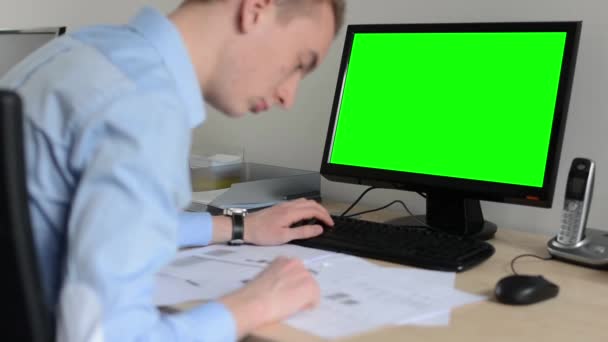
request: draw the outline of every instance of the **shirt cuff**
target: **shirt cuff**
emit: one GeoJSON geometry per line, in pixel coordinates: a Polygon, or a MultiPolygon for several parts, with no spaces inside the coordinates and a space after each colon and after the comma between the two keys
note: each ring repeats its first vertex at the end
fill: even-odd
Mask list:
{"type": "Polygon", "coordinates": [[[212,218],[210,214],[205,212],[182,212],[179,217],[178,243],[180,248],[185,247],[208,245],[212,240],[212,218]]]}
{"type": "Polygon", "coordinates": [[[235,320],[232,314],[225,305],[216,301],[212,301],[194,309],[176,315],[186,326],[193,329],[187,333],[193,340],[202,341],[237,341],[237,329],[235,320]]]}

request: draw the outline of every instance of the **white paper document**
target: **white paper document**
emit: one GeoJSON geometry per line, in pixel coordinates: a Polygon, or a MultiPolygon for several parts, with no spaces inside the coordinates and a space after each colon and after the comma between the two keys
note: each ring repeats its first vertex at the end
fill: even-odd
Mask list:
{"type": "MultiPolygon", "coordinates": [[[[407,275],[407,272],[413,272],[410,276],[420,281],[427,282],[427,283],[452,288],[455,282],[455,273],[449,272],[432,271],[416,269],[403,269],[399,271],[407,275]]],[[[425,316],[421,315],[416,319],[412,319],[402,322],[403,325],[434,326],[448,326],[450,321],[450,310],[446,310],[425,316]]]]}
{"type": "Polygon", "coordinates": [[[337,338],[360,333],[388,325],[416,324],[429,325],[444,324],[450,317],[445,315],[451,308],[482,300],[486,297],[468,294],[453,288],[454,274],[413,269],[388,268],[380,267],[360,259],[352,257],[327,259],[317,278],[321,287],[322,298],[319,306],[311,311],[300,313],[289,319],[287,324],[325,338],[337,338]]]}
{"type": "MultiPolygon", "coordinates": [[[[155,294],[155,305],[164,306],[178,304],[186,301],[214,299],[238,289],[275,259],[280,256],[299,258],[306,264],[338,254],[294,245],[272,246],[265,247],[248,245],[241,246],[213,245],[201,248],[190,249],[179,252],[173,262],[157,274],[157,282],[155,294]]],[[[322,267],[320,263],[314,267],[322,267]]],[[[311,268],[312,273],[318,272],[311,268]]]]}
{"type": "Polygon", "coordinates": [[[435,326],[449,324],[449,313],[452,308],[485,299],[485,297],[466,293],[454,288],[455,274],[408,268],[382,267],[357,257],[292,245],[267,247],[251,246],[224,246],[217,245],[183,251],[178,254],[175,260],[157,275],[156,305],[171,305],[186,301],[214,299],[240,288],[278,256],[286,256],[300,258],[319,282],[321,290],[321,300],[319,306],[309,311],[301,312],[286,320],[287,324],[315,335],[331,339],[357,334],[384,326],[410,324],[435,326]]]}
{"type": "MultiPolygon", "coordinates": [[[[226,263],[193,255],[178,260],[179,265],[173,264],[157,275],[163,280],[160,282],[167,282],[170,277],[172,284],[179,280],[182,281],[179,288],[186,300],[209,300],[218,298],[239,288],[261,271],[259,267],[246,266],[226,263]]],[[[163,293],[161,298],[158,298],[157,305],[167,305],[176,304],[184,301],[181,297],[175,295],[168,287],[163,293]]]]}
{"type": "Polygon", "coordinates": [[[301,259],[305,264],[307,264],[333,256],[341,255],[336,253],[294,245],[264,246],[243,245],[243,246],[214,245],[196,249],[196,255],[202,257],[219,261],[252,266],[265,267],[277,257],[282,256],[301,259]]]}

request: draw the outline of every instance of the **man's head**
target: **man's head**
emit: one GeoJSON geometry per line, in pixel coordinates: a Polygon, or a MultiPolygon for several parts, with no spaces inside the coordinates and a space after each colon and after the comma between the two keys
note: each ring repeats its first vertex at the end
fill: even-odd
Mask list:
{"type": "MultiPolygon", "coordinates": [[[[191,53],[207,102],[229,116],[238,117],[250,112],[257,113],[268,109],[276,104],[289,109],[293,104],[298,85],[302,78],[315,68],[326,55],[334,36],[342,24],[344,9],[344,0],[187,0],[182,7],[191,7],[193,12],[206,13],[201,26],[214,31],[214,36],[200,32],[207,42],[215,42],[208,47],[215,47],[215,51],[202,51],[191,53]]],[[[205,49],[205,42],[199,42],[200,49],[205,49]]],[[[175,20],[179,27],[179,20],[175,20]]]]}
{"type": "MultiPolygon", "coordinates": [[[[330,4],[333,12],[334,18],[335,32],[337,33],[343,25],[345,8],[346,7],[345,0],[279,0],[274,2],[280,7],[279,15],[281,20],[287,22],[295,16],[298,16],[306,14],[310,15],[315,4],[326,2],[330,4]]],[[[226,0],[184,0],[182,4],[191,3],[210,3],[224,1],[226,0]]]]}

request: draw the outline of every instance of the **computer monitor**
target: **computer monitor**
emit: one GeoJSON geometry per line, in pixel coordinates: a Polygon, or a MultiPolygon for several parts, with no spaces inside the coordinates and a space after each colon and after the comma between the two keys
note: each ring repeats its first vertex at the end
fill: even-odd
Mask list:
{"type": "Polygon", "coordinates": [[[484,220],[479,201],[484,200],[551,208],[582,22],[513,22],[509,23],[456,23],[354,25],[348,27],[320,173],[328,180],[415,191],[426,196],[426,223],[430,226],[451,233],[487,239],[494,235],[497,226],[484,220]]]}
{"type": "Polygon", "coordinates": [[[57,36],[65,32],[66,27],[50,27],[46,28],[26,29],[0,29],[0,78],[20,61],[32,52],[57,36]]]}

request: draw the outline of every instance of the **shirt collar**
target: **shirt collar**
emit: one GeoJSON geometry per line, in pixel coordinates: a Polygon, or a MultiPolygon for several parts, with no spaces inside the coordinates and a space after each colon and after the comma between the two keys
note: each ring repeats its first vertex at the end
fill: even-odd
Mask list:
{"type": "Polygon", "coordinates": [[[187,106],[189,114],[189,120],[192,128],[201,124],[205,118],[206,114],[203,102],[202,92],[191,60],[186,47],[179,32],[172,22],[164,15],[158,11],[149,7],[145,7],[132,19],[129,25],[146,38],[158,51],[165,63],[169,71],[174,78],[178,93],[182,100],[187,106]]]}

